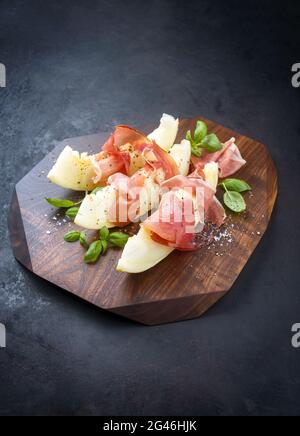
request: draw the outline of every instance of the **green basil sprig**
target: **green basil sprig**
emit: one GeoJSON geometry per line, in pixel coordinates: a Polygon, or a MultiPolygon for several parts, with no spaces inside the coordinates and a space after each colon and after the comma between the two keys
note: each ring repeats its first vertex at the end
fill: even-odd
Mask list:
{"type": "Polygon", "coordinates": [[[67,242],[72,242],[70,243],[77,242],[80,238],[80,232],[76,231],[70,231],[64,235],[64,240],[67,242]]]}
{"type": "Polygon", "coordinates": [[[75,242],[79,241],[82,246],[87,248],[84,258],[85,263],[93,263],[97,262],[100,257],[105,254],[108,249],[109,245],[118,247],[123,248],[128,241],[129,235],[122,232],[114,232],[110,233],[109,229],[105,226],[99,230],[97,241],[92,242],[89,246],[86,234],[83,230],[82,232],[76,231],[69,231],[64,237],[65,242],[75,242]]]}
{"type": "Polygon", "coordinates": [[[240,179],[226,179],[218,185],[224,188],[225,192],[223,198],[225,205],[232,211],[236,213],[240,213],[245,211],[247,207],[244,199],[240,192],[245,192],[251,190],[251,186],[246,182],[240,179]]]}
{"type": "Polygon", "coordinates": [[[243,197],[239,192],[231,191],[226,191],[224,194],[224,202],[227,207],[234,212],[239,213],[244,212],[246,209],[246,205],[245,201],[243,197]]]}
{"type": "Polygon", "coordinates": [[[79,204],[81,203],[76,203],[70,200],[61,199],[53,198],[46,198],[46,201],[51,205],[57,208],[70,208],[79,204]]]}
{"type": "Polygon", "coordinates": [[[216,134],[212,133],[208,135],[208,129],[206,123],[200,120],[196,122],[196,127],[194,133],[194,138],[190,130],[186,134],[186,139],[190,141],[191,144],[192,154],[198,157],[202,156],[202,148],[206,149],[209,153],[213,153],[218,151],[222,149],[222,145],[216,134]]]}
{"type": "Polygon", "coordinates": [[[103,240],[105,239],[101,240],[102,244],[102,248],[103,248],[102,254],[105,254],[108,248],[108,244],[107,240],[103,240]]]}
{"type": "Polygon", "coordinates": [[[79,206],[82,202],[83,200],[78,201],[80,202],[75,202],[70,200],[54,198],[46,198],[46,201],[51,205],[57,208],[62,208],[67,209],[64,215],[71,219],[75,219],[77,214],[79,210],[79,206]]]}
{"type": "Polygon", "coordinates": [[[103,251],[102,241],[100,240],[96,240],[98,241],[94,241],[89,247],[84,257],[85,264],[86,263],[93,263],[97,262],[103,251]]]}
{"type": "Polygon", "coordinates": [[[240,192],[238,193],[249,191],[252,189],[250,185],[246,182],[244,180],[232,178],[229,178],[224,180],[220,183],[221,187],[222,185],[226,187],[226,188],[231,191],[240,192]]]}
{"type": "Polygon", "coordinates": [[[111,244],[120,248],[123,248],[126,244],[129,238],[129,235],[126,234],[121,232],[114,232],[109,234],[109,241],[111,244]]]}
{"type": "Polygon", "coordinates": [[[100,239],[104,240],[108,240],[110,235],[109,229],[106,226],[102,227],[99,231],[99,235],[100,239]]]}
{"type": "Polygon", "coordinates": [[[88,245],[87,242],[86,234],[83,230],[80,234],[79,240],[81,245],[86,246],[88,245]]]}
{"type": "Polygon", "coordinates": [[[66,211],[65,215],[71,219],[75,219],[75,218],[77,215],[79,211],[79,207],[75,206],[70,208],[66,211]]]}

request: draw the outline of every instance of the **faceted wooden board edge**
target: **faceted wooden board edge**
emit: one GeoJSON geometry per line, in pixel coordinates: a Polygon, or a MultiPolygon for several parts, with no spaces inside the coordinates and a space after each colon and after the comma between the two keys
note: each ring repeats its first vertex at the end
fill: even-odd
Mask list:
{"type": "MultiPolygon", "coordinates": [[[[196,253],[173,252],[170,256],[154,268],[141,274],[133,275],[119,273],[114,269],[121,254],[120,250],[110,250],[97,265],[85,265],[82,260],[83,249],[78,245],[64,243],[63,235],[69,229],[68,224],[54,220],[56,212],[45,202],[44,197],[78,198],[78,194],[58,187],[48,182],[46,176],[63,147],[68,144],[78,151],[98,152],[108,135],[104,133],[66,140],[61,143],[23,178],[16,186],[11,205],[9,224],[12,248],[15,256],[22,264],[39,276],[101,308],[147,325],[152,325],[193,318],[201,315],[226,294],[242,270],[267,228],[277,195],[277,173],[270,154],[264,145],[207,120],[210,130],[218,134],[222,141],[235,137],[247,164],[236,176],[246,179],[253,187],[253,196],[247,193],[248,212],[242,216],[230,216],[226,226],[230,226],[234,243],[226,248],[226,255],[217,256],[214,249],[205,248],[196,253]],[[52,231],[47,234],[48,227],[52,231]]],[[[181,140],[188,129],[193,129],[197,119],[205,119],[198,116],[195,120],[181,120],[177,141],[181,140]]]]}

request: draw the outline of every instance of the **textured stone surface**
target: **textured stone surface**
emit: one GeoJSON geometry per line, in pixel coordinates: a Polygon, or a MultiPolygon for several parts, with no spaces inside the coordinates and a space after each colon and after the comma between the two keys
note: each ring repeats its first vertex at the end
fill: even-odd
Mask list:
{"type": "Polygon", "coordinates": [[[185,2],[166,0],[144,2],[62,1],[45,2],[4,0],[1,4],[0,25],[0,61],[7,67],[7,88],[0,88],[1,221],[0,226],[0,321],[7,326],[7,349],[0,349],[0,414],[289,414],[299,414],[300,352],[291,347],[291,325],[300,321],[299,242],[299,188],[300,136],[299,121],[300,91],[291,87],[291,65],[299,60],[299,5],[291,1],[288,9],[269,1],[234,2],[185,2]],[[18,265],[10,252],[6,220],[9,202],[14,184],[63,138],[83,135],[105,129],[109,131],[116,122],[139,125],[159,117],[163,111],[188,117],[199,113],[267,144],[278,166],[280,190],[278,203],[266,236],[230,294],[201,319],[153,328],[143,327],[98,310],[38,279],[18,265]]]}

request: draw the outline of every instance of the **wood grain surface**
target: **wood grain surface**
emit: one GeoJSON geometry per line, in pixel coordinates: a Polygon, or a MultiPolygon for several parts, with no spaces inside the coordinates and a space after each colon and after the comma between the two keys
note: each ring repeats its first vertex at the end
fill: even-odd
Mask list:
{"type": "Polygon", "coordinates": [[[160,264],[148,271],[135,275],[121,273],[114,270],[122,251],[111,248],[96,265],[86,265],[83,261],[84,249],[78,244],[64,243],[63,236],[69,229],[77,229],[75,225],[64,222],[62,211],[58,211],[45,202],[44,197],[53,197],[73,199],[81,198],[82,194],[69,191],[49,183],[46,176],[62,149],[68,144],[74,149],[91,153],[98,152],[110,132],[66,140],[61,143],[22,179],[16,186],[11,205],[9,224],[12,246],[15,257],[26,267],[39,276],[97,306],[144,324],[151,325],[192,318],[201,315],[229,291],[255,249],[267,228],[277,196],[277,173],[271,157],[265,145],[205,119],[200,116],[192,120],[181,120],[177,139],[177,143],[183,138],[187,129],[194,129],[196,120],[201,119],[207,122],[210,132],[215,132],[223,142],[234,136],[243,156],[248,163],[235,176],[245,179],[253,187],[253,191],[244,195],[248,206],[246,213],[239,215],[228,214],[229,218],[211,245],[197,252],[174,252],[160,264]]]}

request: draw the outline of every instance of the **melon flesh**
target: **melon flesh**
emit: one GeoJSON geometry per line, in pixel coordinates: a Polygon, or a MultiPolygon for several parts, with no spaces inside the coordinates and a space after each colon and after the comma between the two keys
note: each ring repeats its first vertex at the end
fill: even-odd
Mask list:
{"type": "Polygon", "coordinates": [[[187,176],[189,172],[191,156],[191,145],[189,141],[188,140],[184,140],[179,144],[175,144],[171,147],[170,151],[170,155],[172,156],[176,163],[178,168],[181,175],[187,176]]]}
{"type": "Polygon", "coordinates": [[[93,190],[96,186],[93,181],[93,179],[96,175],[92,163],[92,157],[85,153],[80,154],[79,152],[72,150],[71,146],[66,146],[61,153],[53,167],[47,176],[50,181],[64,188],[79,191],[93,190]]]}
{"type": "Polygon", "coordinates": [[[115,227],[115,225],[108,220],[108,214],[109,212],[116,202],[116,193],[115,189],[111,186],[106,186],[106,187],[98,191],[94,194],[90,194],[85,197],[82,203],[74,221],[76,224],[87,229],[92,229],[94,230],[99,229],[105,226],[109,228],[115,227]]]}
{"type": "Polygon", "coordinates": [[[173,116],[164,113],[160,121],[160,125],[153,132],[148,135],[148,138],[154,141],[163,149],[168,152],[173,145],[175,141],[178,131],[179,120],[174,118],[173,116]]]}
{"type": "Polygon", "coordinates": [[[148,270],[166,258],[173,250],[173,249],[158,243],[152,240],[148,232],[142,227],[141,228],[136,236],[130,237],[123,251],[122,256],[119,261],[116,269],[121,272],[134,273],[139,273],[148,270]]]}
{"type": "Polygon", "coordinates": [[[206,182],[216,191],[217,188],[219,175],[218,170],[218,164],[215,162],[211,162],[206,164],[203,170],[205,177],[206,182]]]}

